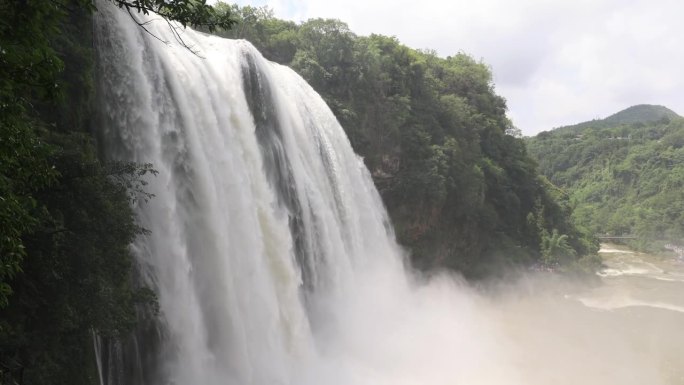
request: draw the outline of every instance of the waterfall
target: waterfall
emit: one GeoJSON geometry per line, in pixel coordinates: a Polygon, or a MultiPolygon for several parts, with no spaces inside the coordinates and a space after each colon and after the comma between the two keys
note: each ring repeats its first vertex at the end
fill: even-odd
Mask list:
{"type": "Polygon", "coordinates": [[[290,69],[267,61],[248,42],[227,40],[186,29],[177,31],[196,54],[179,44],[166,22],[149,18],[144,31],[125,13],[103,4],[96,20],[101,121],[99,133],[111,159],[152,163],[159,175],[150,179],[146,189],[156,197],[136,208],[142,226],[152,232],[133,244],[141,280],[158,294],[160,315],[125,348],[121,342],[111,342],[103,377],[105,383],[242,384],[287,384],[300,377],[320,355],[315,333],[324,333],[335,320],[336,305],[356,289],[359,275],[379,273],[376,277],[403,274],[402,263],[384,208],[361,158],[355,155],[344,132],[323,100],[305,81],[290,69]],[[123,354],[128,365],[117,364],[123,354]]]}

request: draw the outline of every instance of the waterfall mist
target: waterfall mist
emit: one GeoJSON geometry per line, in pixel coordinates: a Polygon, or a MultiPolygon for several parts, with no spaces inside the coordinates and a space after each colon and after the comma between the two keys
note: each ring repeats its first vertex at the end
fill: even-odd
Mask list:
{"type": "Polygon", "coordinates": [[[140,282],[158,293],[159,315],[141,314],[144,319],[134,338],[121,342],[96,341],[103,383],[135,385],[304,384],[645,384],[667,383],[660,357],[640,353],[642,340],[632,338],[628,328],[614,328],[608,315],[588,310],[577,301],[557,302],[546,296],[527,295],[529,284],[512,285],[504,295],[489,297],[475,291],[457,277],[446,274],[427,280],[415,278],[405,266],[403,252],[397,245],[380,198],[361,159],[355,155],[342,128],[319,95],[291,69],[266,61],[248,42],[225,40],[186,29],[177,31],[197,55],[180,46],[164,21],[151,18],[145,27],[167,45],[141,30],[126,13],[102,3],[96,19],[101,140],[112,159],[152,163],[159,175],[148,180],[153,199],[136,207],[141,225],[151,231],[132,246],[136,255],[140,282]]]}

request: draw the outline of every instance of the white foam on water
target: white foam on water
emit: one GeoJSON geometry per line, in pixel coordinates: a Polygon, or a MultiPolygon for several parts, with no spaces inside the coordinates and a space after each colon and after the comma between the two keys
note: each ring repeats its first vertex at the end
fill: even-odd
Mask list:
{"type": "Polygon", "coordinates": [[[604,248],[603,246],[599,249],[599,253],[615,253],[630,254],[634,254],[634,252],[632,251],[619,249],[609,248],[604,248]]]}
{"type": "Polygon", "coordinates": [[[677,312],[684,313],[684,306],[680,306],[661,302],[651,302],[633,299],[628,297],[620,297],[607,299],[583,297],[570,297],[576,299],[582,303],[585,306],[596,309],[607,310],[613,310],[637,307],[647,307],[677,312]]]}

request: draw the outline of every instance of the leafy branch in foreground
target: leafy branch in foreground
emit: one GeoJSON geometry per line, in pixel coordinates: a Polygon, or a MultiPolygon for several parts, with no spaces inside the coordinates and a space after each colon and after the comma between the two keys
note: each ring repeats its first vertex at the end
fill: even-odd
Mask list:
{"type": "Polygon", "coordinates": [[[149,183],[142,177],[148,174],[155,176],[159,173],[154,169],[151,163],[140,164],[133,162],[112,161],[105,165],[107,175],[111,178],[114,183],[124,189],[127,193],[130,202],[135,203],[141,199],[146,203],[155,196],[144,189],[149,183]]]}
{"type": "Polygon", "coordinates": [[[172,32],[175,38],[180,44],[194,53],[197,54],[183,39],[178,27],[175,23],[179,23],[184,28],[191,26],[206,30],[211,33],[218,29],[229,30],[236,24],[236,20],[232,16],[230,10],[221,10],[220,12],[210,5],[206,4],[206,0],[142,0],[108,0],[116,5],[120,8],[126,9],[133,20],[147,33],[164,43],[168,43],[152,33],[146,28],[147,22],[140,22],[135,18],[134,13],[141,13],[145,15],[155,14],[163,18],[172,32]]]}

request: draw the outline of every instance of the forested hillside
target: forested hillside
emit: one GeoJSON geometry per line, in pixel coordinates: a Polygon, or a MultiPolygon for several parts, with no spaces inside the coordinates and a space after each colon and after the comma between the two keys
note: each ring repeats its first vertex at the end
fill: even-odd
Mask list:
{"type": "Polygon", "coordinates": [[[342,21],[317,19],[298,24],[277,19],[267,8],[239,7],[219,3],[218,9],[230,10],[239,22],[231,31],[223,32],[224,37],[248,39],[269,59],[289,66],[299,73],[322,95],[344,127],[356,152],[363,156],[393,220],[399,241],[410,249],[415,264],[422,267],[441,266],[451,267],[473,276],[484,274],[492,268],[518,262],[529,263],[545,258],[549,262],[559,257],[571,260],[594,251],[596,247],[569,222],[569,208],[565,195],[538,175],[536,164],[528,155],[523,141],[507,117],[505,100],[495,93],[490,68],[463,53],[440,59],[435,53],[408,48],[394,38],[379,35],[357,36],[342,21]]]}
{"type": "Polygon", "coordinates": [[[576,222],[597,234],[620,235],[632,235],[637,238],[630,242],[635,246],[647,250],[658,250],[665,243],[681,244],[684,234],[684,119],[665,107],[659,106],[640,105],[631,107],[602,120],[596,120],[541,133],[527,141],[530,153],[538,159],[541,172],[554,183],[567,191],[570,195],[576,222]]]}

